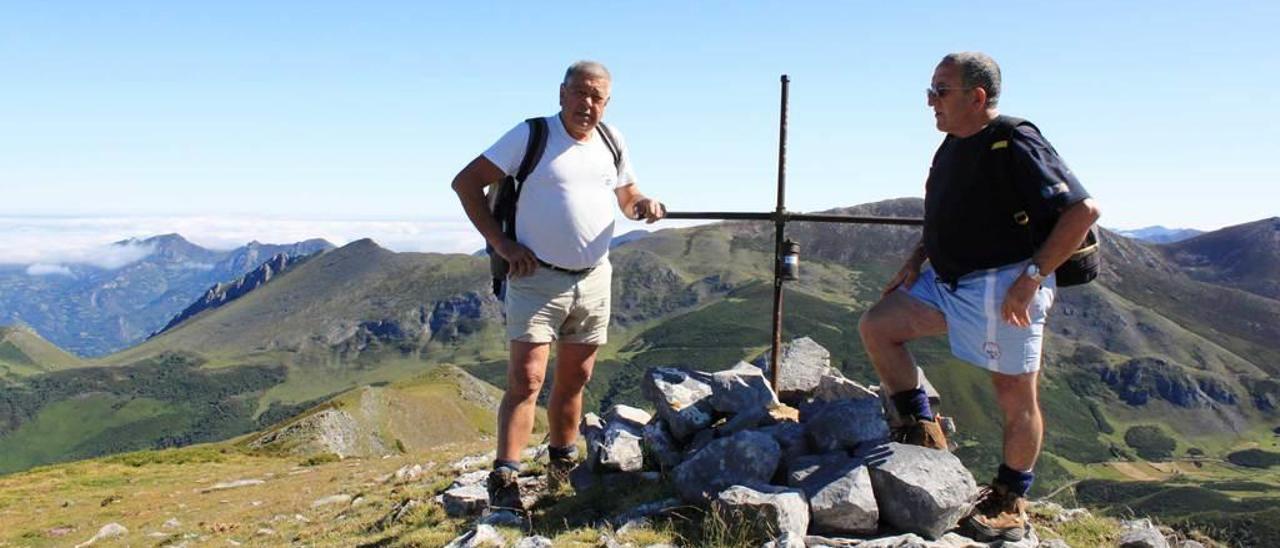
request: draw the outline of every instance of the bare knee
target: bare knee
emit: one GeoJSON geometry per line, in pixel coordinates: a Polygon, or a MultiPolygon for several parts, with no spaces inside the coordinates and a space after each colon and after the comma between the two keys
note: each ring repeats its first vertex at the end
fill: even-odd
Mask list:
{"type": "Polygon", "coordinates": [[[507,397],[516,402],[523,402],[536,399],[544,383],[544,375],[540,373],[530,372],[518,373],[514,372],[508,376],[508,386],[506,392],[507,397]]]}
{"type": "Polygon", "coordinates": [[[998,405],[1002,410],[1006,417],[1015,417],[1039,414],[1037,373],[1030,374],[1016,375],[993,374],[993,381],[998,405]]]}
{"type": "Polygon", "coordinates": [[[859,333],[864,345],[869,345],[882,342],[884,331],[883,327],[884,315],[878,303],[864,312],[859,320],[858,325],[859,333]]]}

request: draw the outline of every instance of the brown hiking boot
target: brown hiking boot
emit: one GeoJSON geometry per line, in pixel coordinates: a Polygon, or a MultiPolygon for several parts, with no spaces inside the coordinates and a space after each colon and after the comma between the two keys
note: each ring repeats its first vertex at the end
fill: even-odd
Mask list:
{"type": "Polygon", "coordinates": [[[562,491],[570,488],[570,474],[577,464],[573,458],[550,458],[547,469],[547,489],[549,493],[556,494],[562,491]]]}
{"type": "Polygon", "coordinates": [[[947,451],[949,449],[947,439],[940,424],[936,419],[918,419],[913,417],[905,424],[891,429],[891,439],[896,442],[906,444],[947,451]]]}
{"type": "Polygon", "coordinates": [[[487,478],[486,484],[490,508],[497,509],[507,509],[519,511],[525,510],[521,499],[518,481],[518,472],[510,467],[500,466],[491,471],[487,478]]]}
{"type": "Polygon", "coordinates": [[[971,513],[961,522],[975,533],[975,540],[988,541],[1003,540],[1013,542],[1019,542],[1024,536],[1028,527],[1028,517],[1026,511],[1028,503],[1026,498],[1012,492],[1002,484],[994,482],[989,486],[985,487],[979,492],[977,501],[971,513]]]}

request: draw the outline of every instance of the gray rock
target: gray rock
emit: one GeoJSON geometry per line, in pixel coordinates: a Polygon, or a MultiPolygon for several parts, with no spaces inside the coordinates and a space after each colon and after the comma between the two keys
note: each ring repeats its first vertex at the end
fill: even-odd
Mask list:
{"type": "Polygon", "coordinates": [[[937,539],[946,531],[952,528],[969,509],[977,488],[972,475],[955,456],[948,452],[890,442],[880,452],[868,458],[872,482],[882,520],[902,531],[918,534],[929,539],[937,539]]]}
{"type": "MultiPolygon", "coordinates": [[[[832,372],[830,365],[830,352],[810,338],[803,337],[784,344],[779,350],[781,366],[778,378],[778,397],[786,402],[798,402],[813,396],[813,392],[820,384],[822,376],[832,372]]],[[[770,352],[767,351],[751,362],[761,369],[766,377],[771,376],[770,352]]]]}
{"type": "Polygon", "coordinates": [[[1169,543],[1159,529],[1147,518],[1128,521],[1122,523],[1122,531],[1118,543],[1119,548],[1169,548],[1169,543]]]}
{"type": "Polygon", "coordinates": [[[594,470],[599,461],[599,450],[604,438],[604,434],[606,426],[605,422],[597,415],[593,413],[586,413],[580,423],[579,430],[586,444],[587,450],[587,455],[584,462],[586,467],[594,470]]]}
{"type": "Polygon", "coordinates": [[[1063,540],[1059,539],[1050,539],[1050,540],[1041,541],[1040,548],[1071,548],[1071,546],[1063,540]]]}
{"type": "Polygon", "coordinates": [[[387,478],[387,482],[404,483],[412,482],[421,478],[425,470],[422,465],[418,464],[404,465],[387,478]]]}
{"type": "Polygon", "coordinates": [[[711,507],[730,528],[745,528],[753,531],[758,538],[776,539],[786,534],[797,539],[803,537],[808,528],[810,520],[809,509],[802,491],[769,485],[759,485],[754,488],[740,485],[735,485],[719,493],[711,507]]]}
{"type": "Polygon", "coordinates": [[[708,500],[728,486],[764,484],[773,476],[780,458],[780,448],[772,436],[754,431],[744,431],[727,438],[717,439],[677,467],[674,472],[675,486],[683,499],[691,501],[708,500]]]}
{"type": "Polygon", "coordinates": [[[859,548],[943,548],[949,545],[938,542],[932,542],[912,533],[911,533],[873,539],[855,545],[859,548]]]}
{"type": "Polygon", "coordinates": [[[337,504],[342,505],[346,505],[351,503],[353,499],[352,495],[341,494],[324,497],[313,502],[311,506],[313,508],[337,504]]]}
{"type": "MultiPolygon", "coordinates": [[[[821,469],[829,469],[838,468],[854,460],[847,452],[840,450],[814,455],[803,455],[787,463],[787,484],[792,487],[798,488],[810,495],[813,494],[804,487],[806,480],[821,469]]],[[[858,463],[863,462],[858,459],[858,463]]]]}
{"type": "MultiPolygon", "coordinates": [[[[714,411],[727,415],[749,414],[757,416],[767,414],[767,410],[777,405],[778,401],[767,379],[759,368],[745,362],[739,362],[733,368],[712,373],[707,383],[712,387],[712,394],[709,401],[714,411]]],[[[743,429],[755,425],[752,424],[738,429],[743,429]]]]}
{"type": "Polygon", "coordinates": [[[987,548],[990,546],[996,546],[999,548],[1010,548],[1014,546],[1021,548],[1028,539],[1028,536],[1018,543],[1010,543],[1006,541],[999,541],[989,544],[971,539],[953,531],[947,533],[940,539],[939,543],[950,548],[987,548]]]}
{"type": "Polygon", "coordinates": [[[799,535],[788,532],[775,539],[764,544],[761,548],[806,548],[806,544],[804,535],[799,535]]]}
{"type": "Polygon", "coordinates": [[[612,525],[619,526],[636,521],[643,520],[659,515],[673,509],[680,507],[682,504],[680,500],[675,498],[667,498],[639,505],[616,516],[608,520],[612,525]]]}
{"type": "Polygon", "coordinates": [[[505,548],[507,544],[505,539],[493,526],[482,524],[456,538],[444,547],[447,548],[505,548]]]}
{"type": "Polygon", "coordinates": [[[872,399],[836,401],[823,406],[805,424],[806,431],[811,447],[818,452],[826,452],[838,449],[853,450],[862,445],[878,444],[888,439],[889,431],[879,401],[872,399]]]}
{"type": "Polygon", "coordinates": [[[265,480],[255,479],[243,479],[234,481],[218,483],[210,487],[202,489],[195,490],[200,493],[207,493],[263,484],[265,480]]]}
{"type": "Polygon", "coordinates": [[[497,527],[502,527],[523,528],[525,525],[525,520],[515,513],[509,510],[501,510],[488,513],[475,522],[479,524],[491,525],[497,527]]]}
{"type": "Polygon", "coordinates": [[[1177,548],[1206,548],[1203,544],[1197,541],[1193,540],[1182,540],[1177,543],[1177,548]]]}
{"type": "Polygon", "coordinates": [[[660,419],[656,419],[649,422],[642,431],[643,442],[645,451],[650,455],[656,467],[664,471],[672,469],[679,464],[683,459],[681,452],[674,438],[667,429],[665,422],[660,419]]]}
{"type": "Polygon", "coordinates": [[[712,393],[712,386],[708,383],[709,375],[684,369],[663,367],[649,369],[642,380],[642,389],[645,396],[655,407],[656,412],[666,423],[671,434],[679,441],[685,441],[696,432],[710,426],[713,421],[713,411],[709,400],[712,393]]]}
{"type": "Polygon", "coordinates": [[[619,420],[607,423],[603,436],[596,451],[597,459],[595,463],[599,471],[607,472],[612,471],[630,472],[642,470],[644,465],[644,455],[642,445],[643,434],[642,430],[643,424],[637,425],[627,420],[619,420]]]}
{"type": "Polygon", "coordinates": [[[459,487],[475,485],[480,484],[484,484],[490,472],[489,470],[476,470],[478,471],[467,472],[456,477],[449,487],[451,489],[459,487]]]}
{"type": "Polygon", "coordinates": [[[107,524],[100,528],[98,532],[93,537],[86,541],[75,546],[78,548],[88,546],[100,541],[126,536],[129,532],[127,528],[115,522],[107,524]]]}
{"type": "Polygon", "coordinates": [[[859,459],[847,459],[843,462],[821,467],[802,481],[805,491],[808,495],[813,528],[819,532],[846,534],[869,534],[877,530],[880,515],[868,468],[859,459]]]}
{"type": "Polygon", "coordinates": [[[833,370],[833,373],[823,375],[813,393],[813,399],[829,402],[850,399],[876,399],[878,395],[865,386],[852,380],[846,378],[833,370]]]}
{"type": "Polygon", "coordinates": [[[551,548],[553,545],[551,539],[540,535],[535,536],[524,537],[515,544],[515,548],[551,548]]]}
{"type": "Polygon", "coordinates": [[[451,467],[455,470],[462,471],[479,466],[488,466],[496,457],[496,451],[490,451],[488,454],[467,456],[452,464],[451,467]]]}
{"type": "Polygon", "coordinates": [[[606,424],[613,424],[619,422],[626,422],[638,430],[642,429],[652,419],[651,415],[647,412],[637,408],[621,404],[614,404],[605,414],[603,419],[606,424]]]}
{"type": "Polygon", "coordinates": [[[804,426],[800,423],[787,421],[764,427],[758,430],[771,435],[779,445],[781,449],[783,462],[789,463],[800,457],[809,453],[809,448],[804,426]]]}
{"type": "Polygon", "coordinates": [[[865,541],[861,539],[845,538],[830,538],[818,535],[807,535],[804,540],[807,547],[812,548],[842,548],[859,545],[865,541]]]}
{"type": "Polygon", "coordinates": [[[488,508],[488,495],[484,484],[474,484],[449,489],[443,495],[443,505],[447,514],[451,517],[462,517],[476,515],[488,508]]]}

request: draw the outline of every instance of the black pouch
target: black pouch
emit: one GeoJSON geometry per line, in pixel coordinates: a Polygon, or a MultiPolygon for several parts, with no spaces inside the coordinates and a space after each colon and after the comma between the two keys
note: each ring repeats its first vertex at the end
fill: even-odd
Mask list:
{"type": "Polygon", "coordinates": [[[1100,272],[1102,261],[1098,235],[1096,227],[1091,227],[1080,247],[1061,265],[1055,271],[1056,286],[1061,287],[1067,287],[1086,284],[1097,278],[1100,272]]]}

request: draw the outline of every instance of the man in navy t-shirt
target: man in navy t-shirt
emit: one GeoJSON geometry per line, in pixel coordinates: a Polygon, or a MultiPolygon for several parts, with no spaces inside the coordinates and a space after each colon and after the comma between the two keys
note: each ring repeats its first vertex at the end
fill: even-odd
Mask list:
{"type": "Polygon", "coordinates": [[[917,370],[904,344],[911,340],[946,333],[954,356],[991,372],[1004,429],[1003,464],[964,524],[984,540],[1020,540],[1026,531],[1026,499],[1044,433],[1037,388],[1045,319],[1057,289],[1053,273],[1079,246],[1100,215],[1096,204],[1035,126],[1000,117],[996,106],[1000,93],[1000,69],[993,59],[983,53],[956,53],[945,56],[936,68],[926,96],[938,129],[947,134],[934,157],[926,186],[924,231],[920,243],[887,286],[880,301],[862,316],[860,330],[864,345],[899,415],[907,420],[893,429],[896,441],[945,450],[948,444],[918,379],[917,370]]]}

